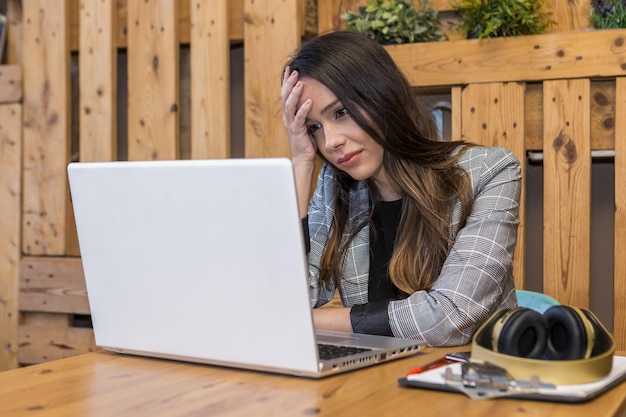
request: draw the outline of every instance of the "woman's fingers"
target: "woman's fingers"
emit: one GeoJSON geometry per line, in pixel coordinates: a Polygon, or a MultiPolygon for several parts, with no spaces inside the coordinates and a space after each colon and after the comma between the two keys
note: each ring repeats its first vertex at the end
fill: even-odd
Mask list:
{"type": "Polygon", "coordinates": [[[297,111],[297,104],[302,91],[301,86],[298,82],[298,74],[294,71],[284,79],[281,91],[281,98],[283,109],[283,116],[286,122],[290,122],[297,111]]]}
{"type": "Polygon", "coordinates": [[[283,111],[283,122],[285,127],[292,152],[292,157],[298,157],[305,156],[307,159],[314,158],[316,149],[314,141],[311,140],[307,130],[306,121],[312,106],[311,99],[305,100],[298,108],[298,104],[301,99],[303,87],[299,79],[299,75],[297,71],[292,71],[287,67],[284,74],[281,90],[281,100],[283,111]]]}
{"type": "Polygon", "coordinates": [[[310,109],[310,100],[305,101],[298,109],[298,103],[301,97],[302,91],[302,85],[298,80],[298,73],[295,71],[288,73],[289,69],[287,67],[281,91],[281,98],[283,110],[283,122],[289,134],[306,135],[306,118],[310,109]]]}

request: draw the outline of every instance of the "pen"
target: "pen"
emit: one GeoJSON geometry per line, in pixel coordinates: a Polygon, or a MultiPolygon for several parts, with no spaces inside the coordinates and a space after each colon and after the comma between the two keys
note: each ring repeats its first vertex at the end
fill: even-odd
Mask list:
{"type": "Polygon", "coordinates": [[[449,364],[454,362],[444,356],[426,364],[415,368],[408,372],[407,375],[415,374],[424,372],[433,369],[449,364]]]}

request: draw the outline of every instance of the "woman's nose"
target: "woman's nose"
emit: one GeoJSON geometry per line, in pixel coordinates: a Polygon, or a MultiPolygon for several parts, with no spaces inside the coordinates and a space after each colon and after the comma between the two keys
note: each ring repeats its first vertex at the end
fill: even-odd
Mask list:
{"type": "Polygon", "coordinates": [[[345,142],[345,138],[343,134],[336,130],[331,128],[324,128],[325,141],[324,146],[328,152],[331,152],[343,145],[345,142]]]}

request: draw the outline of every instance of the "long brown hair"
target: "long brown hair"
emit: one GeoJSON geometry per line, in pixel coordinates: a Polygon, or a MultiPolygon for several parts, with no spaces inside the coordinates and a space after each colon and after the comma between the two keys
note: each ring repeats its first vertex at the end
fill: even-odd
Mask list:
{"type": "MultiPolygon", "coordinates": [[[[389,275],[394,285],[406,295],[422,289],[429,289],[438,277],[453,242],[449,228],[453,208],[456,201],[460,201],[462,206],[461,227],[469,214],[473,198],[469,176],[458,164],[458,159],[471,144],[463,141],[440,142],[436,125],[430,113],[418,101],[407,79],[384,48],[376,42],[362,35],[348,31],[338,31],[314,38],[303,45],[288,65],[302,77],[309,77],[320,82],[336,95],[356,123],[384,149],[383,165],[388,177],[402,190],[402,211],[395,245],[389,268],[389,275]]],[[[367,181],[370,193],[371,210],[356,219],[349,220],[349,193],[358,183],[347,174],[333,166],[335,174],[335,210],[328,238],[322,254],[319,280],[324,283],[343,278],[342,269],[350,242],[363,227],[371,222],[373,211],[380,197],[372,180],[367,181]]]]}

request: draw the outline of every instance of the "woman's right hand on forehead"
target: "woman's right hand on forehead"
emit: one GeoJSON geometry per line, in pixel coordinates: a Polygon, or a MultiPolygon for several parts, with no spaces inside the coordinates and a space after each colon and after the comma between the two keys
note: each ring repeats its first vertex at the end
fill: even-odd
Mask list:
{"type": "Polygon", "coordinates": [[[306,124],[306,120],[312,106],[311,99],[307,100],[298,107],[302,92],[302,85],[299,81],[299,75],[296,71],[292,71],[286,66],[281,89],[281,99],[283,115],[283,122],[288,138],[292,156],[293,163],[301,162],[314,163],[316,152],[316,146],[314,141],[309,134],[306,124]]]}

